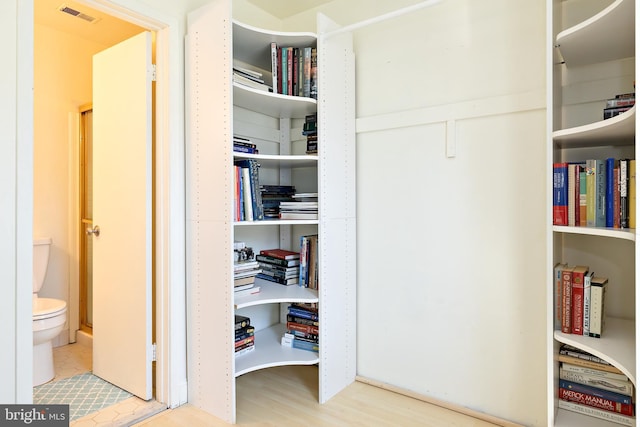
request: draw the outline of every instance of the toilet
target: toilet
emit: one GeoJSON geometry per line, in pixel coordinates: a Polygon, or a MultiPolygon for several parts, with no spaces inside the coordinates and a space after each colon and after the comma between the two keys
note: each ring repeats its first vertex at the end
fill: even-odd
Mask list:
{"type": "Polygon", "coordinates": [[[38,294],[44,282],[48,264],[50,248],[52,242],[52,238],[42,238],[33,240],[33,370],[33,386],[41,385],[53,379],[55,375],[52,348],[52,340],[57,337],[64,327],[66,320],[66,313],[67,309],[66,302],[62,300],[49,298],[40,298],[38,294]]]}

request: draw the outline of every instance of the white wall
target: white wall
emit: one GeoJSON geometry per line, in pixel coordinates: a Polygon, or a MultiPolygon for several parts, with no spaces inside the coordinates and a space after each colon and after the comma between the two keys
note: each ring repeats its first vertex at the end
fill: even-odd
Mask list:
{"type": "MultiPolygon", "coordinates": [[[[545,2],[446,0],[438,5],[355,32],[357,101],[358,287],[358,374],[422,394],[527,425],[546,424],[545,339],[546,312],[545,305],[545,205],[545,2]],[[455,130],[455,157],[446,157],[445,143],[455,130]]],[[[350,24],[415,2],[380,1],[375,6],[356,1],[337,0],[318,9],[341,24],[350,24]]],[[[294,30],[313,18],[303,14],[287,20],[285,27],[294,30]]]]}

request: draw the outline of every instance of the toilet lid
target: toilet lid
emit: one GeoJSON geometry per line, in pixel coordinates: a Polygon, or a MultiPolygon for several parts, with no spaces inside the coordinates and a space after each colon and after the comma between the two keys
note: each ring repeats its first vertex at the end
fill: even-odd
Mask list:
{"type": "Polygon", "coordinates": [[[33,320],[52,317],[66,310],[66,302],[62,300],[49,298],[35,298],[33,306],[33,320]]]}

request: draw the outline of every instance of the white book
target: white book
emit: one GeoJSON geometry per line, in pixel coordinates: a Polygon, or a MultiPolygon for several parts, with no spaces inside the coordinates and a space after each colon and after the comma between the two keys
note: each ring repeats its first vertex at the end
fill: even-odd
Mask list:
{"type": "Polygon", "coordinates": [[[593,407],[583,405],[573,402],[562,400],[558,400],[558,407],[570,411],[575,412],[605,420],[628,426],[635,426],[635,417],[628,416],[608,411],[593,407]]]}

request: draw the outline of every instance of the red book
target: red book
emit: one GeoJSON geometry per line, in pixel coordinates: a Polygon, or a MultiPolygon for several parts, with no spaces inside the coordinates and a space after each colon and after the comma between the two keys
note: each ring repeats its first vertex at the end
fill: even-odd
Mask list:
{"type": "Polygon", "coordinates": [[[605,398],[584,393],[573,390],[563,388],[559,388],[559,399],[569,401],[604,410],[625,415],[633,416],[634,414],[633,405],[624,403],[616,402],[605,398]]]}
{"type": "Polygon", "coordinates": [[[584,299],[584,278],[590,268],[586,266],[577,266],[573,269],[572,276],[571,300],[572,304],[571,309],[572,317],[571,326],[572,324],[571,330],[573,334],[583,335],[583,321],[584,299]]]}
{"type": "Polygon", "coordinates": [[[299,259],[301,253],[282,249],[276,248],[274,249],[265,249],[260,251],[260,254],[263,255],[269,256],[280,259],[286,260],[299,259]]]}
{"type": "Polygon", "coordinates": [[[572,275],[573,267],[568,267],[562,271],[562,307],[561,330],[564,333],[571,333],[571,326],[572,316],[571,305],[572,279],[572,275]]]}

